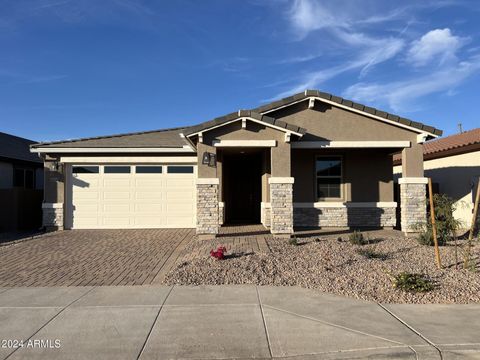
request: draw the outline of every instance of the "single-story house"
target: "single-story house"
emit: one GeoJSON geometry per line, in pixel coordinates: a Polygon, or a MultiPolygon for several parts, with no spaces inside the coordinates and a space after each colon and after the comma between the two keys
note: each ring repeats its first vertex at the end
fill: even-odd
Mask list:
{"type": "MultiPolygon", "coordinates": [[[[463,228],[467,229],[471,226],[476,189],[480,175],[480,127],[472,130],[463,132],[443,138],[427,142],[423,144],[423,152],[425,176],[430,177],[435,186],[435,191],[445,194],[455,200],[456,208],[454,215],[456,219],[461,221],[463,228]]],[[[394,177],[401,177],[402,167],[402,156],[399,154],[394,156],[394,177]]]]}
{"type": "Polygon", "coordinates": [[[38,155],[30,152],[30,145],[35,143],[35,141],[0,132],[0,231],[5,231],[41,228],[41,211],[43,192],[43,162],[38,155]]]}
{"type": "Polygon", "coordinates": [[[344,227],[374,226],[393,227],[396,223],[392,157],[398,151],[402,152],[401,222],[403,231],[412,231],[412,225],[426,219],[422,142],[441,136],[441,130],[316,90],[307,91],[249,110],[242,110],[189,127],[35,144],[30,149],[44,156],[45,179],[44,225],[51,229],[145,228],[192,227],[202,237],[214,237],[222,223],[261,223],[277,236],[291,236],[295,226],[344,227]]]}

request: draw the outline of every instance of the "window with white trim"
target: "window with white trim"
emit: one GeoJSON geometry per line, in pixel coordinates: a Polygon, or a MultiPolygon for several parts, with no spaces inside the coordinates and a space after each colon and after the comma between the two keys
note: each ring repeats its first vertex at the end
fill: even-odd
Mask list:
{"type": "Polygon", "coordinates": [[[317,156],[315,165],[316,177],[316,191],[317,199],[340,199],[342,196],[342,156],[317,156]]]}

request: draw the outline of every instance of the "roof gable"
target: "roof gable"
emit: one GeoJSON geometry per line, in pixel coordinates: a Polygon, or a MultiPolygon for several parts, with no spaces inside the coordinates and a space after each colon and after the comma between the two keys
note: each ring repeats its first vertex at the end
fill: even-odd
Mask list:
{"type": "Polygon", "coordinates": [[[238,121],[245,119],[251,120],[282,131],[297,134],[295,135],[301,136],[307,131],[302,128],[271,117],[266,116],[250,110],[239,110],[238,112],[232,113],[200,124],[187,129],[184,135],[189,137],[204,132],[238,121]]]}
{"type": "Polygon", "coordinates": [[[263,114],[267,114],[281,108],[287,107],[295,104],[299,102],[314,99],[328,103],[332,105],[360,113],[378,120],[387,122],[392,125],[396,125],[402,127],[409,128],[413,131],[420,133],[424,132],[429,134],[433,137],[442,136],[442,130],[437,129],[434,127],[427,125],[383,111],[330,94],[316,90],[305,90],[305,92],[300,93],[273,102],[259,107],[252,110],[263,114]]]}

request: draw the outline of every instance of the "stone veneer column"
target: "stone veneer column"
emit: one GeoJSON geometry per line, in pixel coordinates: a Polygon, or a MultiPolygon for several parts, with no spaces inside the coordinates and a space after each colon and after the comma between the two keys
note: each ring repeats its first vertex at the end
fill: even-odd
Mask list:
{"type": "Polygon", "coordinates": [[[197,192],[197,209],[196,234],[201,238],[214,238],[219,231],[219,178],[198,178],[196,182],[197,192]]]}
{"type": "Polygon", "coordinates": [[[404,177],[399,179],[400,188],[401,228],[404,233],[419,232],[415,227],[419,224],[424,224],[426,221],[426,184],[428,183],[428,179],[423,177],[404,177]]]}
{"type": "Polygon", "coordinates": [[[64,226],[63,203],[42,203],[42,224],[47,231],[63,230],[64,226]]]}
{"type": "Polygon", "coordinates": [[[270,191],[270,202],[271,210],[270,208],[271,225],[270,230],[273,235],[289,237],[293,232],[293,189],[294,177],[269,177],[270,191]]]}

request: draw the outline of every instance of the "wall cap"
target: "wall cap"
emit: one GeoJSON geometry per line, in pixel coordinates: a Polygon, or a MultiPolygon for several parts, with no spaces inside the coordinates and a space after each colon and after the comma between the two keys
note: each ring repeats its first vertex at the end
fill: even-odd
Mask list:
{"type": "Polygon", "coordinates": [[[427,184],[428,182],[428,178],[424,177],[403,177],[398,179],[398,183],[401,184],[427,184]]]}
{"type": "Polygon", "coordinates": [[[293,184],[294,182],[294,178],[292,177],[271,177],[268,179],[268,183],[271,184],[293,184]]]}
{"type": "Polygon", "coordinates": [[[310,203],[307,202],[303,203],[293,203],[294,208],[397,208],[397,202],[320,202],[310,203]]]}
{"type": "Polygon", "coordinates": [[[217,178],[197,178],[196,180],[196,184],[199,185],[219,185],[219,179],[217,178]]]}
{"type": "Polygon", "coordinates": [[[63,208],[63,203],[42,203],[42,209],[53,209],[51,208],[59,209],[63,208]]]}

